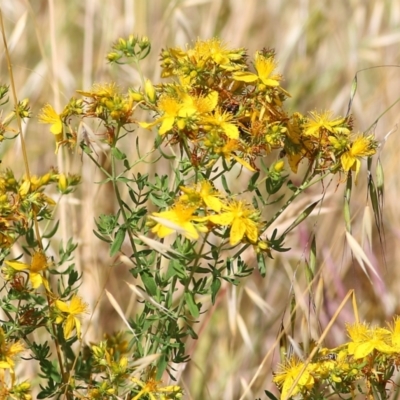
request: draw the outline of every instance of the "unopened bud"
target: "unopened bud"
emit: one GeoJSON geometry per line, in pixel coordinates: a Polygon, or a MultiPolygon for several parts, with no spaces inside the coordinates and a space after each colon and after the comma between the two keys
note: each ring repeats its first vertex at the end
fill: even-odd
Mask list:
{"type": "Polygon", "coordinates": [[[145,86],[145,92],[150,102],[155,103],[156,101],[156,92],[154,87],[152,83],[149,79],[146,79],[145,86]]]}

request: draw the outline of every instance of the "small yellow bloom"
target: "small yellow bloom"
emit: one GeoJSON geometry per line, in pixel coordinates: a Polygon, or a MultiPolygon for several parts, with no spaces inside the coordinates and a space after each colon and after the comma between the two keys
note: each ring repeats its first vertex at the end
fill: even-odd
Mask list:
{"type": "Polygon", "coordinates": [[[81,323],[77,316],[82,313],[86,313],[88,309],[88,305],[78,296],[74,295],[71,300],[69,305],[61,300],[56,300],[55,305],[56,308],[64,314],[58,316],[55,321],[57,324],[62,322],[64,323],[63,330],[65,339],[68,339],[75,327],[76,328],[77,335],[80,339],[81,331],[81,323]]]}
{"type": "Polygon", "coordinates": [[[12,343],[9,342],[2,328],[0,328],[0,369],[10,369],[13,373],[15,364],[14,363],[14,358],[19,354],[25,350],[24,345],[20,341],[12,343]]]}
{"type": "Polygon", "coordinates": [[[191,240],[195,240],[199,238],[199,235],[196,226],[193,222],[205,222],[208,217],[197,217],[193,215],[197,208],[195,207],[188,207],[178,202],[172,209],[158,213],[153,213],[153,219],[158,223],[152,228],[152,232],[156,233],[161,239],[177,231],[186,237],[191,240]]]}
{"type": "Polygon", "coordinates": [[[273,380],[281,389],[281,399],[284,400],[288,399],[288,398],[304,391],[308,391],[312,389],[315,383],[313,375],[311,374],[312,370],[312,364],[308,365],[302,374],[296,385],[290,393],[289,392],[295,381],[304,367],[304,363],[293,357],[289,359],[288,363],[280,366],[280,371],[275,374],[273,380]]]}
{"type": "Polygon", "coordinates": [[[54,109],[50,104],[47,104],[42,108],[41,113],[38,118],[39,118],[39,122],[47,124],[51,124],[50,130],[54,135],[58,135],[62,133],[63,131],[63,125],[61,117],[54,109]]]}
{"type": "Polygon", "coordinates": [[[29,278],[34,289],[38,288],[42,283],[49,292],[49,287],[47,279],[43,275],[42,277],[42,272],[46,270],[48,266],[47,260],[45,254],[39,251],[34,253],[32,260],[30,265],[28,264],[17,261],[4,261],[7,265],[15,270],[19,271],[23,271],[25,270],[29,271],[29,278]]]}
{"type": "Polygon", "coordinates": [[[350,134],[350,129],[346,125],[346,119],[338,117],[332,119],[332,111],[326,111],[322,113],[310,112],[311,118],[304,126],[305,130],[305,135],[317,137],[320,135],[323,130],[327,131],[333,134],[350,134]]]}
{"type": "Polygon", "coordinates": [[[223,204],[219,198],[221,194],[213,188],[212,184],[208,181],[203,181],[197,184],[194,188],[184,187],[179,187],[184,193],[179,200],[181,202],[187,203],[188,205],[199,206],[203,203],[210,209],[216,212],[220,212],[223,204]]]}
{"type": "Polygon", "coordinates": [[[259,215],[255,209],[245,202],[232,200],[228,205],[224,205],[222,209],[226,210],[220,214],[209,216],[209,220],[215,224],[223,226],[230,226],[230,244],[233,246],[237,245],[245,236],[253,244],[257,243],[258,237],[259,236],[258,225],[254,220],[259,218],[259,215]]]}
{"type": "Polygon", "coordinates": [[[281,80],[281,76],[277,74],[273,75],[272,74],[276,67],[276,63],[273,57],[265,58],[260,52],[256,52],[255,59],[255,66],[257,74],[252,73],[247,71],[239,71],[234,73],[233,76],[235,80],[249,83],[257,81],[265,87],[275,87],[279,86],[279,81],[281,80]]]}
{"type": "Polygon", "coordinates": [[[355,170],[355,175],[357,178],[361,165],[359,158],[373,155],[376,151],[376,143],[374,140],[372,135],[368,136],[358,136],[351,145],[350,149],[341,156],[341,163],[344,171],[348,171],[351,169],[355,170]]]}
{"type": "Polygon", "coordinates": [[[145,399],[150,398],[151,400],[162,399],[167,399],[171,397],[169,396],[174,396],[174,398],[180,398],[183,392],[181,387],[177,385],[173,385],[161,387],[162,383],[163,382],[155,380],[156,370],[153,368],[149,375],[148,379],[144,382],[136,378],[132,378],[132,380],[140,389],[139,393],[131,399],[134,400],[145,399]]]}
{"type": "Polygon", "coordinates": [[[174,97],[168,95],[164,95],[159,99],[157,107],[163,115],[161,117],[150,123],[142,122],[138,124],[144,128],[149,129],[158,124],[161,123],[159,130],[159,134],[163,135],[172,129],[172,128],[180,110],[182,108],[182,104],[174,97]]]}
{"type": "Polygon", "coordinates": [[[204,123],[219,127],[226,136],[231,139],[239,139],[239,130],[237,126],[231,122],[229,122],[233,120],[233,115],[228,112],[222,112],[218,107],[212,115],[207,117],[202,120],[204,123]]]}
{"type": "Polygon", "coordinates": [[[391,334],[389,330],[382,328],[369,328],[369,326],[365,324],[355,323],[355,324],[347,326],[347,330],[351,340],[348,344],[348,352],[357,360],[366,357],[375,350],[388,354],[392,353],[395,350],[388,344],[391,334]]]}

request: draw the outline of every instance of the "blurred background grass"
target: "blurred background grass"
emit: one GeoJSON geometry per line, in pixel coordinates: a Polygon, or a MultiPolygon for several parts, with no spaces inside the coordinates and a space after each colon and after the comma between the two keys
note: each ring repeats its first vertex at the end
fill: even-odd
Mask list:
{"type": "MultiPolygon", "coordinates": [[[[122,87],[139,85],[138,74],[130,67],[109,66],[104,57],[114,41],[131,33],[148,36],[152,44],[152,52],[142,65],[145,76],[157,82],[160,74],[158,58],[161,48],[169,46],[186,46],[198,38],[205,39],[218,36],[230,46],[247,48],[249,55],[264,47],[275,48],[280,71],[285,77],[284,86],[293,97],[285,103],[289,111],[331,110],[345,116],[350,97],[351,83],[357,71],[370,67],[385,66],[360,72],[358,76],[358,90],[352,106],[356,130],[364,131],[400,97],[400,0],[242,0],[124,0],[46,1],[0,0],[19,99],[29,97],[34,117],[47,101],[60,111],[77,89],[88,89],[96,82],[116,81],[122,87]]],[[[399,180],[398,127],[400,106],[396,105],[374,125],[373,131],[382,144],[380,151],[385,174],[386,193],[384,207],[385,238],[383,248],[374,229],[371,248],[365,246],[366,253],[383,280],[370,283],[352,258],[344,240],[343,205],[344,183],[336,179],[312,190],[278,221],[279,226],[286,224],[325,190],[325,205],[287,241],[294,249],[267,262],[267,277],[263,278],[256,272],[237,288],[223,287],[215,305],[210,307],[197,326],[200,339],[188,346],[193,361],[179,372],[180,382],[185,388],[188,399],[238,399],[253,377],[258,376],[245,398],[265,397],[263,389],[274,390],[271,372],[279,360],[278,351],[271,358],[263,359],[277,338],[282,320],[287,325],[292,292],[298,306],[295,333],[288,331],[298,343],[305,339],[304,331],[317,339],[337,309],[349,289],[355,289],[361,318],[378,324],[390,320],[394,313],[400,313],[400,245],[399,180]],[[319,282],[312,287],[319,308],[315,313],[306,293],[305,262],[312,233],[317,236],[319,282]],[[385,141],[385,135],[393,129],[394,133],[385,141]]],[[[95,218],[100,214],[113,212],[115,206],[109,188],[92,183],[102,179],[93,166],[78,154],[72,157],[54,155],[53,136],[33,118],[24,127],[33,173],[40,174],[55,166],[64,171],[81,173],[84,185],[72,196],[60,202],[59,211],[62,222],[59,239],[65,242],[71,235],[79,244],[76,261],[85,278],[81,293],[94,308],[106,285],[130,316],[135,312],[135,299],[123,289],[123,280],[131,281],[127,265],[121,264],[111,267],[108,251],[92,233],[95,218]]],[[[100,300],[85,340],[99,340],[103,331],[112,332],[123,327],[108,301],[100,300]]],[[[362,172],[352,200],[353,234],[360,243],[363,231],[362,220],[368,215],[365,171],[362,172]]],[[[331,330],[326,345],[337,346],[345,339],[344,323],[355,320],[350,304],[346,304],[331,330]]],[[[3,143],[0,149],[2,165],[23,172],[18,141],[11,144],[3,143]]],[[[1,83],[10,83],[3,50],[1,61],[1,83]]],[[[134,158],[134,141],[130,139],[124,142],[134,158]]],[[[254,267],[256,262],[250,252],[246,259],[254,267]]],[[[142,145],[146,146],[148,134],[141,137],[142,145]]],[[[95,126],[92,141],[98,140],[95,126]]],[[[104,156],[99,148],[99,158],[104,156]]]]}

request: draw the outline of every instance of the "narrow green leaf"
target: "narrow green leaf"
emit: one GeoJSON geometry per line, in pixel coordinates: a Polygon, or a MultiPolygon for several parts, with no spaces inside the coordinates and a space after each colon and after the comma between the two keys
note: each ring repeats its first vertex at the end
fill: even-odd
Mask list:
{"type": "Polygon", "coordinates": [[[228,186],[226,178],[224,175],[221,175],[221,179],[224,190],[229,194],[231,194],[231,192],[228,186]]]}
{"type": "Polygon", "coordinates": [[[264,391],[266,395],[267,395],[269,399],[273,400],[277,400],[279,399],[272,394],[274,393],[269,392],[271,391],[266,390],[264,391]]]}
{"type": "Polygon", "coordinates": [[[155,281],[153,276],[147,271],[142,271],[140,275],[143,283],[146,289],[146,292],[151,296],[156,296],[157,292],[157,285],[155,281]]]}
{"type": "Polygon", "coordinates": [[[310,281],[314,279],[316,270],[316,242],[315,235],[313,235],[313,236],[310,248],[309,263],[309,267],[311,275],[310,277],[311,279],[310,281]]]}
{"type": "Polygon", "coordinates": [[[221,287],[221,283],[220,279],[216,278],[215,278],[212,283],[211,286],[211,296],[212,304],[216,304],[215,303],[216,296],[221,287]]]}
{"type": "Polygon", "coordinates": [[[111,155],[117,159],[118,160],[122,160],[126,159],[126,154],[122,152],[116,147],[115,147],[111,149],[111,155]]]}
{"type": "Polygon", "coordinates": [[[379,157],[377,161],[376,172],[376,185],[378,192],[379,195],[383,194],[384,190],[384,171],[379,157]]]}
{"type": "Polygon", "coordinates": [[[285,231],[282,236],[284,236],[292,230],[298,225],[306,219],[311,213],[319,202],[321,200],[318,200],[307,207],[285,231]]]}
{"type": "Polygon", "coordinates": [[[199,310],[197,305],[194,300],[193,293],[189,292],[185,292],[184,296],[188,309],[190,313],[194,318],[198,318],[199,316],[199,310]]]}
{"type": "Polygon", "coordinates": [[[42,237],[48,239],[54,236],[58,229],[59,225],[59,221],[57,221],[54,226],[52,230],[49,232],[42,235],[42,237]]]}
{"type": "Polygon", "coordinates": [[[264,255],[262,253],[258,253],[257,256],[257,262],[259,271],[262,277],[265,277],[266,275],[266,267],[264,255]]]}
{"type": "Polygon", "coordinates": [[[373,210],[376,222],[377,222],[378,226],[380,226],[380,215],[381,217],[380,211],[378,197],[375,185],[373,180],[371,176],[368,182],[368,185],[369,193],[373,210]]]}
{"type": "Polygon", "coordinates": [[[126,231],[125,230],[124,228],[120,228],[115,236],[115,237],[110,249],[110,257],[112,257],[117,253],[120,251],[122,244],[124,240],[126,231]]]}
{"type": "Polygon", "coordinates": [[[256,183],[260,175],[260,172],[258,171],[255,173],[254,173],[250,180],[248,185],[248,189],[249,191],[253,191],[257,187],[256,183]]]}
{"type": "Polygon", "coordinates": [[[111,243],[111,240],[108,238],[107,238],[99,233],[95,230],[93,230],[93,232],[97,238],[98,237],[101,240],[107,243],[111,243]]]}
{"type": "Polygon", "coordinates": [[[352,188],[352,175],[350,171],[349,170],[348,177],[346,184],[345,196],[344,201],[344,211],[343,209],[345,222],[346,231],[350,233],[351,233],[351,222],[350,207],[350,203],[352,188]]]}

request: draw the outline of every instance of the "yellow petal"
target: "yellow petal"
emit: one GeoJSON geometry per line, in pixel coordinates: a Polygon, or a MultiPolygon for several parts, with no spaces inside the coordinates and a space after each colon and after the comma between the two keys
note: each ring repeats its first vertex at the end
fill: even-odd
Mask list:
{"type": "Polygon", "coordinates": [[[159,130],[159,134],[162,135],[172,129],[174,123],[175,117],[163,117],[163,120],[161,126],[159,130]]]}
{"type": "Polygon", "coordinates": [[[246,83],[253,82],[257,80],[258,80],[258,76],[256,74],[249,72],[241,71],[237,71],[239,72],[235,72],[233,75],[234,80],[246,82],[246,83]]]}
{"type": "Polygon", "coordinates": [[[239,243],[243,238],[246,231],[246,226],[241,219],[238,218],[233,222],[230,233],[230,244],[233,246],[239,243]]]}
{"type": "Polygon", "coordinates": [[[238,139],[239,137],[239,132],[238,127],[233,124],[229,123],[223,123],[221,126],[225,134],[231,139],[238,139]]]}
{"type": "Polygon", "coordinates": [[[213,196],[207,196],[203,198],[204,202],[207,206],[209,208],[214,211],[218,213],[220,212],[223,204],[220,200],[213,196]]]}
{"type": "Polygon", "coordinates": [[[351,155],[349,151],[348,151],[341,156],[341,161],[344,171],[349,171],[353,166],[356,160],[356,158],[351,155]]]}
{"type": "Polygon", "coordinates": [[[228,213],[217,214],[219,215],[213,215],[209,217],[209,219],[212,223],[225,226],[225,225],[229,225],[232,223],[233,219],[233,214],[230,212],[226,212],[228,213]]]}
{"type": "Polygon", "coordinates": [[[63,312],[69,313],[69,306],[64,302],[60,300],[56,300],[55,304],[58,309],[63,312]]]}
{"type": "Polygon", "coordinates": [[[231,157],[237,161],[240,164],[247,169],[253,172],[256,172],[256,168],[255,170],[249,163],[242,159],[232,154],[231,157]]]}
{"type": "Polygon", "coordinates": [[[29,270],[30,266],[28,264],[17,261],[5,261],[6,264],[10,267],[16,270],[20,271],[25,270],[29,270]]]}
{"type": "Polygon", "coordinates": [[[64,338],[67,339],[69,338],[72,332],[75,327],[75,318],[71,315],[69,315],[66,320],[63,328],[64,338]]]}
{"type": "Polygon", "coordinates": [[[40,273],[32,272],[30,274],[30,280],[33,288],[35,289],[39,287],[43,282],[42,275],[41,277],[40,273]]]}

